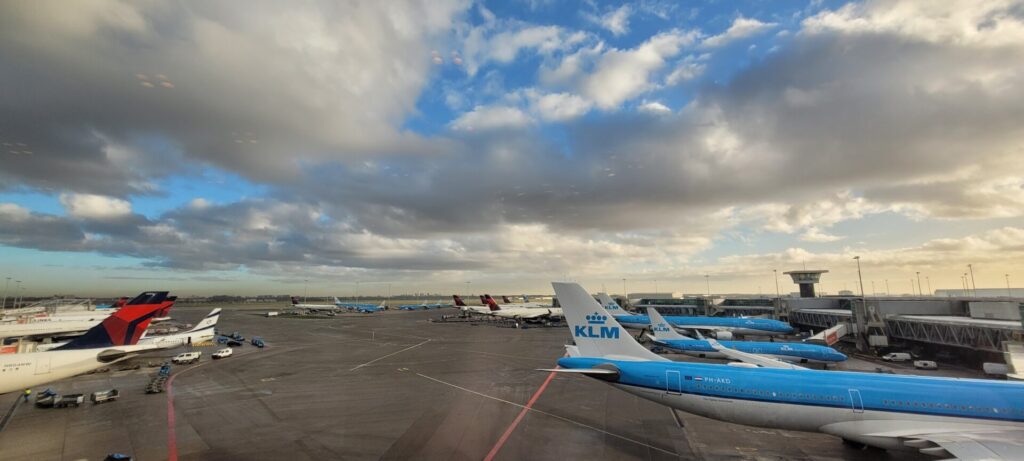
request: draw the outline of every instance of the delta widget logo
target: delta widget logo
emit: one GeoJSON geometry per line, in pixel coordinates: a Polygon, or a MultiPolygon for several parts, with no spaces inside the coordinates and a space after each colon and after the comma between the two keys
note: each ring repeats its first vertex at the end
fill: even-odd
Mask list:
{"type": "Polygon", "coordinates": [[[615,326],[606,326],[608,316],[600,314],[596,313],[584,316],[588,325],[576,325],[574,328],[574,336],[579,337],[601,339],[618,339],[620,336],[620,328],[615,326]]]}

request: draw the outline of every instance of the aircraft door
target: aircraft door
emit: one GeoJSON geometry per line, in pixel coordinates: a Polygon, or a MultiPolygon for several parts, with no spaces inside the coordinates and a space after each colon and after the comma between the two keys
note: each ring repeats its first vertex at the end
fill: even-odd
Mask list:
{"type": "Polygon", "coordinates": [[[858,389],[849,389],[848,391],[850,396],[851,402],[851,408],[854,413],[863,413],[863,403],[861,395],[858,389]]]}
{"type": "Polygon", "coordinates": [[[671,394],[682,394],[682,389],[681,376],[679,371],[671,370],[666,370],[666,391],[671,394]]]}
{"type": "Polygon", "coordinates": [[[36,363],[35,374],[37,375],[50,373],[50,368],[51,356],[48,354],[41,354],[36,363]]]}

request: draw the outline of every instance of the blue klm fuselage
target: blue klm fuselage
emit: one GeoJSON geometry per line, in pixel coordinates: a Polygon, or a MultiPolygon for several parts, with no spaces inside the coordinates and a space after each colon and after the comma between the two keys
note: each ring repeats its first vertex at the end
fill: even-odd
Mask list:
{"type": "MultiPolygon", "coordinates": [[[[793,327],[787,323],[778,320],[758,318],[712,317],[665,316],[666,321],[679,328],[706,329],[720,329],[732,331],[739,334],[762,335],[772,335],[787,334],[794,331],[793,327]]],[[[631,328],[647,328],[650,324],[650,318],[645,315],[624,315],[614,317],[622,325],[631,328]]]]}
{"type": "Polygon", "coordinates": [[[858,412],[874,411],[916,415],[957,417],[1012,424],[1024,424],[1024,384],[1004,381],[944,378],[852,372],[835,372],[801,369],[744,368],[725,365],[647,361],[622,361],[590,357],[566,357],[558,360],[559,367],[573,369],[587,369],[612,364],[619,372],[617,378],[609,381],[615,384],[658,391],[728,399],[816,407],[830,407],[858,412]]]}
{"type": "MultiPolygon", "coordinates": [[[[847,360],[847,356],[830,347],[811,344],[782,342],[740,341],[718,341],[724,347],[748,353],[774,356],[784,360],[803,362],[809,361],[818,362],[839,362],[847,360]]],[[[664,347],[694,355],[711,357],[720,355],[711,345],[709,341],[689,339],[657,339],[656,343],[664,347]]]]}

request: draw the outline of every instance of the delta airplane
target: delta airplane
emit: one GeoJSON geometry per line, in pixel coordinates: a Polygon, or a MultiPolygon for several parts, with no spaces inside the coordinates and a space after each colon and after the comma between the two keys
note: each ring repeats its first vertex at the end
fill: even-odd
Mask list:
{"type": "MultiPolygon", "coordinates": [[[[714,331],[716,336],[720,339],[731,339],[732,335],[764,335],[771,336],[791,333],[795,330],[787,323],[772,319],[725,317],[714,317],[700,316],[696,317],[682,316],[666,316],[665,319],[677,329],[714,331]]],[[[650,325],[650,318],[645,315],[635,315],[627,313],[613,300],[605,293],[598,293],[601,303],[620,324],[628,328],[643,329],[650,325]]]]}
{"type": "Polygon", "coordinates": [[[749,364],[726,365],[673,362],[646,349],[625,332],[619,322],[577,283],[552,283],[566,316],[576,346],[566,346],[569,356],[558,360],[558,368],[547,371],[592,376],[637,396],[690,413],[728,422],[776,429],[826,433],[841,438],[848,443],[887,449],[917,450],[930,455],[970,460],[1021,459],[1024,452],[1024,383],[1002,381],[800,369],[795,370],[755,367],[749,364]]]}
{"type": "Polygon", "coordinates": [[[723,348],[764,356],[787,362],[831,364],[847,360],[847,356],[830,347],[803,343],[739,341],[715,341],[689,338],[680,334],[672,328],[656,309],[648,307],[647,312],[651,321],[650,328],[653,333],[646,336],[659,346],[697,357],[706,358],[730,359],[729,355],[719,350],[723,348]]]}
{"type": "MultiPolygon", "coordinates": [[[[72,336],[89,330],[111,316],[112,310],[101,310],[81,314],[42,318],[33,318],[22,323],[12,322],[0,323],[0,338],[20,338],[38,339],[59,336],[72,336]]],[[[169,297],[166,291],[159,292],[144,292],[124,305],[159,305],[158,315],[165,315],[174,304],[176,297],[169,297]]]]}
{"type": "MultiPolygon", "coordinates": [[[[502,296],[504,303],[499,306],[502,310],[523,309],[543,309],[548,311],[549,317],[554,318],[562,318],[562,312],[561,308],[551,306],[533,302],[529,302],[528,298],[524,295],[522,295],[523,303],[511,303],[507,296],[502,296]]],[[[481,298],[483,302],[487,303],[486,299],[481,298]]]]}
{"type": "MultiPolygon", "coordinates": [[[[472,306],[468,305],[457,295],[453,295],[453,306],[465,312],[472,312],[480,314],[490,314],[491,312],[489,307],[485,305],[483,306],[472,306]]],[[[482,302],[484,299],[481,295],[482,302]]]]}
{"type": "MultiPolygon", "coordinates": [[[[166,349],[203,343],[214,339],[215,335],[214,331],[221,312],[221,308],[215,308],[212,312],[191,329],[185,332],[156,336],[147,336],[148,331],[144,332],[138,344],[143,345],[155,344],[159,349],[166,349]]],[[[53,350],[66,344],[69,342],[62,342],[60,343],[41,344],[34,349],[38,352],[53,350]]]]}
{"type": "Polygon", "coordinates": [[[527,321],[537,321],[547,319],[553,316],[553,308],[520,307],[517,305],[504,306],[499,306],[490,295],[482,295],[480,300],[489,307],[490,311],[486,313],[495,316],[505,318],[519,319],[527,321]]]}
{"type": "Polygon", "coordinates": [[[0,394],[17,391],[84,373],[131,357],[145,351],[157,349],[155,344],[138,345],[139,339],[156,314],[163,308],[162,302],[148,304],[130,303],[77,338],[50,351],[0,355],[0,394]]]}

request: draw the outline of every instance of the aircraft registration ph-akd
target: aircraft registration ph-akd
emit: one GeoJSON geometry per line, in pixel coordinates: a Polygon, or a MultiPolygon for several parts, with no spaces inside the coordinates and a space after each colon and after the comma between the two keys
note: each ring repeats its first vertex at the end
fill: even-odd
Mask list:
{"type": "Polygon", "coordinates": [[[806,369],[791,365],[791,369],[762,367],[747,363],[737,366],[669,361],[638,344],[608,312],[577,283],[552,283],[564,312],[576,345],[566,346],[569,356],[558,360],[559,368],[548,371],[589,375],[627,392],[679,410],[714,419],[753,426],[830,434],[852,442],[885,449],[918,450],[925,454],[969,460],[1018,459],[1024,458],[1024,383],[987,380],[947,378],[806,369]]]}

